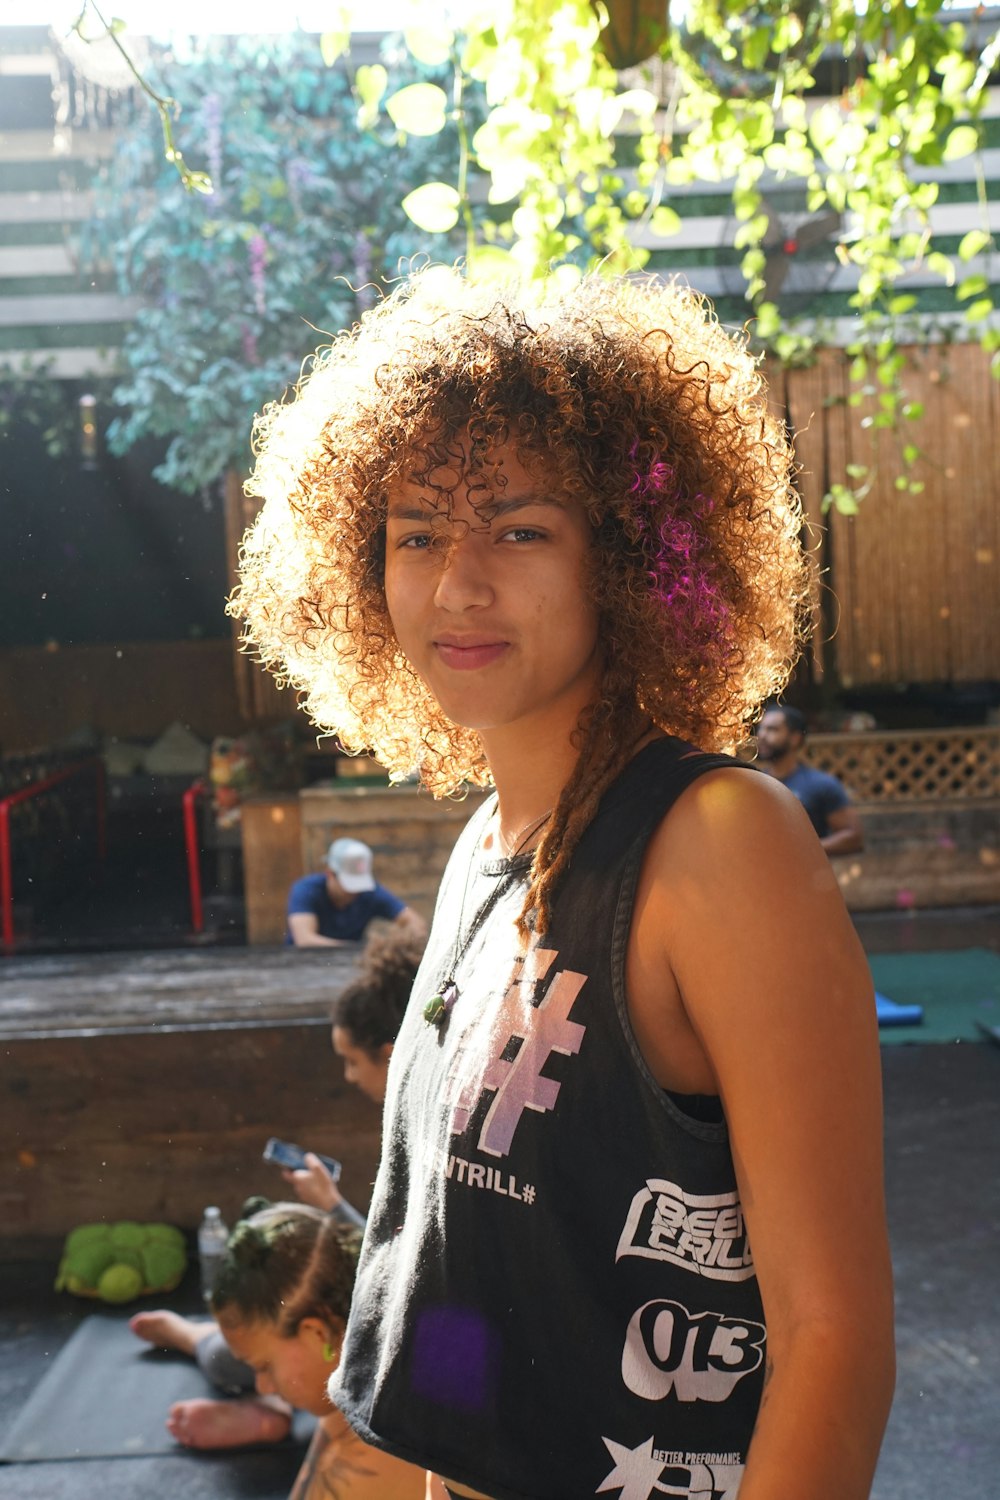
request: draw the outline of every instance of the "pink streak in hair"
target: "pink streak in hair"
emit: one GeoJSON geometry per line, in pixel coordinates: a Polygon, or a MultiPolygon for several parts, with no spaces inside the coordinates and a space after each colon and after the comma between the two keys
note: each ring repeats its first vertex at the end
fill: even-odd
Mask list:
{"type": "Polygon", "coordinates": [[[675,631],[690,644],[726,636],[730,610],[722,596],[709,555],[710,545],[700,525],[714,509],[714,500],[699,492],[693,498],[677,493],[675,470],[663,460],[655,460],[646,471],[637,471],[629,492],[639,500],[641,528],[646,537],[650,567],[647,575],[654,598],[673,612],[675,631]]]}

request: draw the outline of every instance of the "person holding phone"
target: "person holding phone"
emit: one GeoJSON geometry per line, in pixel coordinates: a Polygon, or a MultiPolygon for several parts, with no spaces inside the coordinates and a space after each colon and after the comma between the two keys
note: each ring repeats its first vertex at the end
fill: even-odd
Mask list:
{"type": "Polygon", "coordinates": [[[789,676],[806,628],[812,589],[789,442],[750,356],[690,290],[651,278],[558,274],[530,285],[479,283],[437,267],[414,275],[317,356],[293,399],[270,407],[258,424],[251,492],[265,503],[241,555],[241,584],[231,604],[262,657],[292,683],[317,724],[441,796],[473,783],[496,788],[461,835],[442,881],[428,947],[390,1064],[382,1154],[333,1401],[364,1440],[426,1466],[453,1494],[489,1500],[650,1500],[660,1494],[767,1500],[863,1500],[868,1494],[893,1389],[892,1284],[884,1205],[879,1053],[870,975],[832,871],[799,801],[777,781],[730,754],[789,676]]]}
{"type": "MultiPolygon", "coordinates": [[[[422,944],[418,937],[392,929],[371,935],[356,980],[341,992],[334,1004],[332,1035],[333,1050],[344,1062],[345,1080],[379,1104],[384,1099],[388,1064],[420,961],[422,944]]],[[[219,1448],[277,1442],[287,1436],[293,1412],[280,1398],[253,1396],[241,1401],[198,1399],[174,1403],[167,1425],[178,1441],[193,1448],[219,1448]]],[[[189,1318],[167,1309],[136,1313],[129,1322],[133,1333],[153,1346],[177,1350],[194,1358],[210,1382],[229,1397],[255,1391],[254,1371],[234,1353],[215,1320],[189,1318]]],[[[303,1203],[328,1213],[345,1230],[363,1230],[366,1217],[343,1197],[338,1185],[338,1162],[278,1141],[268,1141],[264,1158],[281,1167],[283,1177],[303,1203]]]]}

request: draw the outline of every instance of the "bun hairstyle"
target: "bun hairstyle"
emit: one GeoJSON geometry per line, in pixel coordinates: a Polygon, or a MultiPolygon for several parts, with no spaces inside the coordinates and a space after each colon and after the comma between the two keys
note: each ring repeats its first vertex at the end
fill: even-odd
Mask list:
{"type": "Polygon", "coordinates": [[[424,944],[422,940],[392,930],[370,937],[361,960],[359,977],[338,996],[333,1008],[332,1024],[349,1032],[354,1045],[374,1055],[383,1046],[396,1041],[421,958],[424,944]]]}
{"type": "Polygon", "coordinates": [[[319,1210],[303,1204],[276,1203],[260,1209],[238,1223],[231,1234],[224,1259],[220,1267],[211,1306],[222,1327],[245,1323],[274,1323],[282,1337],[293,1337],[304,1317],[317,1317],[332,1328],[347,1322],[361,1238],[357,1231],[343,1226],[319,1210]]]}

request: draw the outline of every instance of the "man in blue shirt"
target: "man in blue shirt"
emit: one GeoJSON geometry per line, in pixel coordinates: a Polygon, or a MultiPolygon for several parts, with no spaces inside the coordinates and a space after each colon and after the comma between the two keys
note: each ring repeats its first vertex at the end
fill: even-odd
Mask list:
{"type": "Polygon", "coordinates": [[[825,850],[829,855],[861,852],[864,847],[864,835],[860,818],[843,783],[833,776],[801,763],[799,757],[805,742],[806,720],[799,710],[783,705],[767,708],[757,728],[757,756],[762,767],[782,782],[802,803],[825,850]]]}
{"type": "Polygon", "coordinates": [[[288,931],[286,942],[298,947],[336,947],[360,942],[369,923],[377,918],[393,922],[419,938],[426,938],[426,927],[420,915],[374,879],[371,848],[357,840],[342,837],[331,843],[324,872],[307,875],[295,881],[290,890],[287,909],[288,931]]]}

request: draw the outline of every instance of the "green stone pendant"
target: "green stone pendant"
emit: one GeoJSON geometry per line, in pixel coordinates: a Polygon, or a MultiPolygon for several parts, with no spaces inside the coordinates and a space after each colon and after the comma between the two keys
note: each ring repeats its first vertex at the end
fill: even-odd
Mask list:
{"type": "Polygon", "coordinates": [[[452,1008],[458,996],[458,990],[453,980],[449,979],[442,987],[441,991],[430,998],[423,1009],[423,1018],[427,1023],[436,1027],[440,1027],[452,1008]]]}

